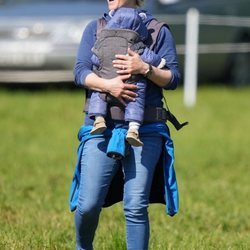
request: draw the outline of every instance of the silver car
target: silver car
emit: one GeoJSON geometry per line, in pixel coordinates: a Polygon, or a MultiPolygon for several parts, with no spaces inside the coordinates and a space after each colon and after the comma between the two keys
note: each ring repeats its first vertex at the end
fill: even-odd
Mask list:
{"type": "Polygon", "coordinates": [[[0,7],[0,82],[4,83],[11,82],[22,82],[26,83],[43,82],[69,82],[73,80],[72,71],[78,46],[80,41],[83,29],[89,21],[98,16],[106,10],[106,2],[102,0],[88,1],[84,0],[74,1],[55,0],[51,1],[45,0],[31,0],[23,1],[17,0],[9,1],[5,0],[0,7]]]}

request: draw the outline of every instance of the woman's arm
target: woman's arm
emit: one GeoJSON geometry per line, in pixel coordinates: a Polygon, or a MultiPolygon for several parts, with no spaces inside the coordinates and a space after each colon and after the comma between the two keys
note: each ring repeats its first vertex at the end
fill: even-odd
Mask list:
{"type": "MultiPolygon", "coordinates": [[[[166,27],[162,27],[159,34],[157,41],[155,53],[159,55],[166,60],[166,67],[162,69],[157,68],[153,66],[152,69],[151,74],[148,74],[148,79],[150,80],[160,87],[168,89],[175,89],[180,79],[180,75],[178,65],[176,52],[175,45],[173,38],[170,32],[166,27]]],[[[144,74],[149,70],[149,65],[141,60],[140,56],[136,53],[128,49],[128,55],[117,55],[115,60],[113,62],[114,67],[118,69],[117,73],[122,74],[128,73],[131,74],[144,74]]]]}
{"type": "Polygon", "coordinates": [[[83,33],[79,46],[76,58],[75,66],[74,68],[75,84],[79,86],[87,87],[85,84],[85,79],[88,74],[92,73],[92,63],[91,58],[92,54],[93,54],[91,50],[95,42],[95,32],[97,24],[96,21],[91,21],[86,27],[83,33]]]}
{"type": "MultiPolygon", "coordinates": [[[[132,74],[140,74],[144,75],[148,72],[149,68],[149,64],[143,62],[139,55],[135,52],[130,49],[128,49],[128,55],[117,55],[117,60],[113,61],[115,67],[119,69],[116,73],[123,74],[127,73],[132,74]]],[[[161,69],[154,66],[153,65],[150,74],[146,77],[160,87],[165,88],[167,84],[171,81],[172,77],[172,72],[169,70],[165,69],[161,69]]]]}
{"type": "Polygon", "coordinates": [[[123,81],[127,79],[132,75],[128,74],[124,74],[115,78],[111,79],[104,79],[97,76],[92,70],[92,62],[91,58],[93,54],[92,52],[92,48],[94,45],[96,38],[95,34],[96,28],[96,21],[93,21],[87,25],[85,29],[81,40],[76,59],[75,68],[74,66],[75,84],[77,85],[85,87],[85,88],[97,91],[110,93],[111,95],[115,97],[123,103],[125,103],[124,100],[129,101],[133,100],[136,96],[135,92],[133,92],[137,87],[132,84],[124,84],[123,81]]]}
{"type": "Polygon", "coordinates": [[[93,90],[101,92],[105,92],[110,94],[116,98],[122,103],[126,106],[126,101],[134,101],[137,94],[133,91],[137,89],[137,86],[132,84],[127,84],[122,81],[124,81],[128,79],[131,75],[130,74],[122,75],[116,77],[111,79],[105,79],[98,77],[95,73],[91,73],[86,76],[85,81],[85,86],[90,89],[93,90]]]}

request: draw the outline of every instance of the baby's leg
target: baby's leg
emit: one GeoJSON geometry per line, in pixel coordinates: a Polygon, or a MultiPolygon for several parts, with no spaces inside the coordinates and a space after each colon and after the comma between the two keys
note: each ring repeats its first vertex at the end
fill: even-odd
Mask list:
{"type": "Polygon", "coordinates": [[[90,133],[90,134],[94,135],[99,134],[101,134],[105,131],[107,127],[106,128],[106,123],[104,117],[102,116],[96,116],[95,119],[93,127],[90,133]]]}
{"type": "Polygon", "coordinates": [[[133,146],[140,147],[138,146],[143,146],[143,142],[140,140],[139,135],[139,131],[140,123],[132,121],[130,122],[129,123],[129,128],[127,134],[126,139],[129,143],[130,144],[133,146]]]}

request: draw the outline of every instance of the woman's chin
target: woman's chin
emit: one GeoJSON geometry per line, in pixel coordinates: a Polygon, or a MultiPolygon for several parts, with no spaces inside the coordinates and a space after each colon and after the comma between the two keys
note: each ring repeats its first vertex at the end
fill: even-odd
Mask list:
{"type": "Polygon", "coordinates": [[[113,10],[117,8],[118,8],[119,1],[117,0],[108,0],[108,6],[109,10],[113,10]]]}

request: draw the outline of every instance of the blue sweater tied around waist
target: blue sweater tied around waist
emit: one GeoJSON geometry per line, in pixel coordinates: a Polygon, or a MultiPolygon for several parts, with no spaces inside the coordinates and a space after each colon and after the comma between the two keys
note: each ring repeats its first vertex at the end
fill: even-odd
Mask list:
{"type": "MultiPolygon", "coordinates": [[[[162,123],[155,123],[153,124],[146,124],[140,127],[139,133],[141,135],[154,132],[159,133],[163,138],[164,144],[160,163],[156,166],[159,168],[158,175],[153,177],[158,179],[156,179],[155,183],[160,183],[160,178],[163,178],[162,184],[158,190],[159,195],[154,195],[154,192],[151,192],[150,203],[162,203],[166,204],[166,211],[168,215],[173,216],[178,212],[179,206],[179,202],[178,189],[175,171],[174,168],[174,149],[173,142],[169,134],[168,127],[162,123]]],[[[82,152],[86,141],[92,138],[101,137],[108,137],[110,138],[106,154],[116,153],[122,157],[125,157],[126,147],[126,142],[125,137],[128,129],[120,128],[116,128],[112,130],[107,129],[103,135],[90,135],[90,132],[93,126],[82,126],[78,133],[78,138],[80,142],[77,152],[77,160],[70,188],[70,209],[73,213],[77,206],[80,183],[82,152]]],[[[122,200],[123,191],[121,186],[122,178],[117,182],[120,186],[120,194],[117,196],[118,189],[114,185],[113,188],[116,192],[112,193],[118,197],[115,198],[111,195],[107,197],[105,202],[104,207],[111,205],[122,200]]],[[[154,180],[151,188],[154,189],[154,180]]]]}

